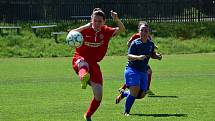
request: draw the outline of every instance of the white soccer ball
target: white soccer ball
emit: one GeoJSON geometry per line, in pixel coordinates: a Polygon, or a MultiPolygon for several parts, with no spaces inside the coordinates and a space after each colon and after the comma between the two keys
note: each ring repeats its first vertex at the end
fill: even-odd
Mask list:
{"type": "Polygon", "coordinates": [[[67,44],[71,46],[79,48],[77,47],[80,47],[83,43],[83,37],[81,33],[77,31],[70,31],[67,36],[66,39],[67,44]]]}

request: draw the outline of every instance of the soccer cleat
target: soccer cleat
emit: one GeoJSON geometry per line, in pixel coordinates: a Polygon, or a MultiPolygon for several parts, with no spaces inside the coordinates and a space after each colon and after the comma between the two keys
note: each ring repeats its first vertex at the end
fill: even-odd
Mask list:
{"type": "Polygon", "coordinates": [[[130,116],[130,114],[125,112],[124,115],[125,116],[130,116]]]}
{"type": "Polygon", "coordinates": [[[126,91],[124,89],[120,88],[118,90],[120,94],[124,91],[126,91]]]}
{"type": "Polygon", "coordinates": [[[87,73],[82,77],[81,83],[81,87],[82,89],[86,89],[88,83],[90,78],[90,74],[88,73],[87,73]]]}
{"type": "Polygon", "coordinates": [[[92,117],[87,117],[85,114],[84,117],[85,121],[92,121],[91,118],[92,117]]]}
{"type": "Polygon", "coordinates": [[[148,90],[147,93],[149,96],[152,96],[156,94],[154,93],[150,90],[148,90]]]}
{"type": "Polygon", "coordinates": [[[122,94],[122,92],[116,97],[115,102],[116,100],[116,104],[120,103],[120,101],[124,98],[122,94]]]}

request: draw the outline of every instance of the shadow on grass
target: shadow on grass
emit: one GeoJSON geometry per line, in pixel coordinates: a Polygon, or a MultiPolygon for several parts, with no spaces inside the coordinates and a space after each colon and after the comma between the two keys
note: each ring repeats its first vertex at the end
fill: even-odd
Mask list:
{"type": "Polygon", "coordinates": [[[178,98],[178,96],[168,96],[156,95],[148,95],[148,97],[157,98],[178,98]]]}
{"type": "Polygon", "coordinates": [[[159,117],[187,117],[187,114],[129,114],[131,115],[142,116],[146,116],[159,117]]]}

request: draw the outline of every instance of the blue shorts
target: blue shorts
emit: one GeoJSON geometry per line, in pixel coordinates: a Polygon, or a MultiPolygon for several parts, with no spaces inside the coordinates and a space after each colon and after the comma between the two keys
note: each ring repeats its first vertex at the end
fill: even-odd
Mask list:
{"type": "Polygon", "coordinates": [[[146,73],[141,72],[135,69],[128,67],[127,66],[124,73],[125,79],[125,83],[127,87],[132,86],[140,86],[140,89],[146,92],[147,91],[148,81],[148,74],[146,73]]]}

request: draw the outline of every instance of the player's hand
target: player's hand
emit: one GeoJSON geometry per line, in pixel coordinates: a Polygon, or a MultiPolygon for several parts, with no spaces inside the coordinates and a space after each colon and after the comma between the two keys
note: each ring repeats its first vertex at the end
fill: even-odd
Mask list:
{"type": "Polygon", "coordinates": [[[159,60],[163,59],[162,58],[162,55],[159,53],[157,53],[158,59],[159,60]]]}
{"type": "Polygon", "coordinates": [[[114,21],[115,19],[115,21],[119,20],[118,15],[117,13],[112,10],[110,11],[111,13],[111,15],[114,21]]]}
{"type": "Polygon", "coordinates": [[[158,50],[158,46],[156,45],[155,44],[155,49],[158,50]]]}
{"type": "Polygon", "coordinates": [[[71,30],[72,29],[67,29],[66,31],[68,34],[71,30]]]}

